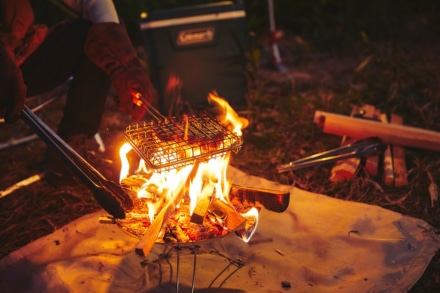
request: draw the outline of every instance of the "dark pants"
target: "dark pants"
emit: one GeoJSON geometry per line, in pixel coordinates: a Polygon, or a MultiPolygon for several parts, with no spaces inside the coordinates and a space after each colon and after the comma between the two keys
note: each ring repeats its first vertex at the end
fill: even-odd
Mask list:
{"type": "Polygon", "coordinates": [[[92,136],[98,132],[104,110],[105,102],[110,86],[110,81],[103,71],[91,62],[84,54],[84,46],[91,23],[81,20],[71,22],[62,22],[50,30],[48,35],[39,48],[22,64],[21,68],[27,88],[27,93],[29,97],[47,92],[57,87],[69,78],[73,77],[67,96],[63,117],[58,128],[58,134],[63,138],[67,138],[81,134],[92,136]]]}

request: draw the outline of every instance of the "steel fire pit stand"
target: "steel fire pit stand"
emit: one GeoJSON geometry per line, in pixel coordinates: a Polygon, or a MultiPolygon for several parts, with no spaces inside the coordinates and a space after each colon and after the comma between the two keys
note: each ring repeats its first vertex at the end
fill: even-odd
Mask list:
{"type": "MultiPolygon", "coordinates": [[[[181,257],[185,255],[193,255],[193,262],[191,278],[191,292],[194,292],[196,283],[197,265],[197,259],[203,254],[208,254],[217,256],[226,260],[226,264],[212,279],[207,288],[221,288],[230,277],[246,264],[241,259],[231,256],[221,241],[223,239],[220,238],[216,239],[205,241],[221,245],[217,248],[214,244],[204,248],[203,241],[196,243],[174,244],[170,245],[165,244],[162,253],[160,253],[158,258],[152,261],[154,263],[158,265],[161,271],[164,264],[168,266],[170,274],[168,283],[173,284],[173,265],[170,260],[173,256],[173,252],[175,254],[176,268],[175,267],[176,276],[175,278],[176,292],[179,292],[181,277],[181,257]],[[228,272],[231,267],[233,269],[228,272]],[[225,252],[221,252],[222,249],[225,252]]],[[[163,276],[161,272],[160,277],[160,283],[162,283],[163,276]]],[[[148,261],[146,259],[145,265],[148,261]]]]}

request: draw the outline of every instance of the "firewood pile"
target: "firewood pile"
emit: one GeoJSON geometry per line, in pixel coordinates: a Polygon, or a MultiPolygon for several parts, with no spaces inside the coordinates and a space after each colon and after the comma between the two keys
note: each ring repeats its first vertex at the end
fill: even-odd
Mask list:
{"type": "MultiPolygon", "coordinates": [[[[248,187],[232,184],[229,194],[229,202],[211,197],[198,201],[192,215],[190,211],[190,200],[186,193],[180,203],[163,225],[155,243],[184,243],[195,242],[224,236],[230,233],[245,229],[246,225],[251,225],[255,223],[255,219],[243,215],[252,208],[259,210],[265,208],[274,212],[283,212],[289,205],[290,194],[282,191],[248,187]]],[[[131,235],[140,239],[152,224],[149,205],[153,201],[162,201],[158,211],[164,208],[166,204],[165,200],[158,195],[153,195],[149,198],[140,198],[136,196],[142,184],[146,179],[139,175],[132,175],[121,181],[121,186],[133,195],[134,208],[126,214],[126,218],[116,220],[119,227],[131,235]]],[[[207,187],[204,191],[212,194],[214,189],[207,187]]]]}

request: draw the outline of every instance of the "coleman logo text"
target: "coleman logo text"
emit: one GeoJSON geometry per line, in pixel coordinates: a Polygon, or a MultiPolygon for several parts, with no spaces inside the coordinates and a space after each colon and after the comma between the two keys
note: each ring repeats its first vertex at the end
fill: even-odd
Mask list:
{"type": "Polygon", "coordinates": [[[188,30],[181,31],[178,33],[177,42],[178,45],[187,45],[199,43],[204,43],[212,41],[214,38],[214,28],[212,27],[207,27],[203,28],[200,28],[188,30]]]}

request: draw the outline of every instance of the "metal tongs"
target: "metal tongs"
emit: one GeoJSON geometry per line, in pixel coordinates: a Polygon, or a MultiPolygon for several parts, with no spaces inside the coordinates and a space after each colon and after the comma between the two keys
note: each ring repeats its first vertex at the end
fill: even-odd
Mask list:
{"type": "Polygon", "coordinates": [[[344,146],[319,153],[282,165],[277,166],[278,173],[281,173],[302,168],[311,167],[335,162],[341,160],[356,157],[364,157],[378,155],[382,154],[387,147],[387,144],[383,143],[381,139],[377,137],[369,137],[344,146]]]}
{"type": "Polygon", "coordinates": [[[40,137],[50,147],[60,156],[75,174],[92,192],[98,203],[109,213],[116,218],[125,218],[125,213],[124,209],[129,210],[133,207],[133,203],[131,199],[121,188],[118,184],[107,179],[97,170],[74,150],[54,132],[36,115],[25,105],[21,117],[40,137]]]}

